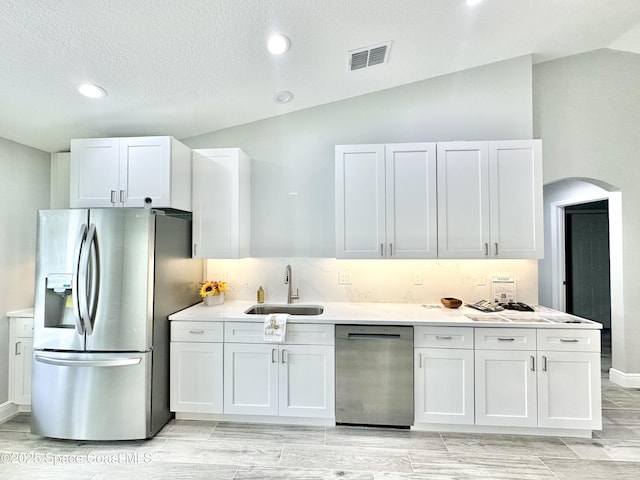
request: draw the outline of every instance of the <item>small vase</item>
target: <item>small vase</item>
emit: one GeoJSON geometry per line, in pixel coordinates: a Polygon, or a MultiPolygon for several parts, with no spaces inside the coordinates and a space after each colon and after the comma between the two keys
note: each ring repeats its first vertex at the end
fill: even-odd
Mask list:
{"type": "Polygon", "coordinates": [[[219,305],[224,303],[224,293],[220,293],[219,295],[206,295],[203,300],[204,304],[207,306],[212,306],[219,305]]]}

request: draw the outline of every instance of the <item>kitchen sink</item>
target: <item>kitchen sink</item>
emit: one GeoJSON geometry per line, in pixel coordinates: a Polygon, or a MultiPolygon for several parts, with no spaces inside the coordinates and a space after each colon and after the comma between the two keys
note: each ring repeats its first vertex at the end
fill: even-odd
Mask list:
{"type": "Polygon", "coordinates": [[[281,314],[300,315],[319,315],[323,313],[324,307],[320,305],[283,304],[258,304],[252,306],[244,312],[246,314],[261,315],[281,313],[281,314]]]}

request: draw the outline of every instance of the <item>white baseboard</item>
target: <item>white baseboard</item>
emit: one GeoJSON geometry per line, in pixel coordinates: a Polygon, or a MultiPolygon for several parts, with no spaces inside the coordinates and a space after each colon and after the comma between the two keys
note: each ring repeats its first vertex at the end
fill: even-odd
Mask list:
{"type": "Polygon", "coordinates": [[[635,374],[625,373],[615,369],[611,368],[609,371],[609,378],[612,382],[625,388],[640,388],[640,374],[635,374]]]}
{"type": "Polygon", "coordinates": [[[18,406],[14,404],[9,402],[4,403],[0,404],[0,423],[4,422],[15,415],[20,411],[18,406]]]}

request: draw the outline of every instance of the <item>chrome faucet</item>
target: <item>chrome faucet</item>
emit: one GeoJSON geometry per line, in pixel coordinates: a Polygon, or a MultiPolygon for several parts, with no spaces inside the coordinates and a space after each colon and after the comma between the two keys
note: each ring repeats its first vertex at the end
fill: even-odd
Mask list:
{"type": "Polygon", "coordinates": [[[294,296],[292,293],[292,272],[291,265],[287,265],[285,272],[285,279],[284,283],[288,285],[287,300],[287,304],[292,304],[294,300],[300,299],[298,290],[296,287],[296,293],[294,296]]]}

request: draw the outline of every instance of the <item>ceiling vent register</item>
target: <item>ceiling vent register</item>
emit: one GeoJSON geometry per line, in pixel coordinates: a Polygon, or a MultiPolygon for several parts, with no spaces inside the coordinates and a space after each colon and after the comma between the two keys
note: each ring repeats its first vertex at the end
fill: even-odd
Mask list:
{"type": "Polygon", "coordinates": [[[378,64],[387,63],[391,44],[390,41],[385,43],[353,50],[348,52],[349,58],[349,68],[351,71],[373,66],[378,64]]]}

